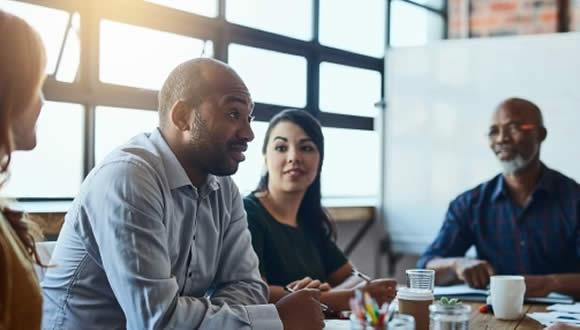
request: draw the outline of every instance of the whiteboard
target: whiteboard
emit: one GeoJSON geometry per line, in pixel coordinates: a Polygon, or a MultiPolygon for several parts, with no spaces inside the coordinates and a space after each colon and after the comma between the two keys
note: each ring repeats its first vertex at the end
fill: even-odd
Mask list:
{"type": "Polygon", "coordinates": [[[420,253],[431,243],[440,228],[450,201],[463,192],[491,178],[500,172],[500,167],[488,146],[487,133],[493,110],[502,100],[514,96],[526,98],[534,102],[542,109],[548,136],[542,147],[541,159],[549,166],[580,182],[580,33],[533,36],[443,41],[423,47],[389,49],[386,56],[385,91],[387,106],[383,127],[385,131],[384,204],[386,226],[393,240],[395,249],[400,251],[420,253]]]}

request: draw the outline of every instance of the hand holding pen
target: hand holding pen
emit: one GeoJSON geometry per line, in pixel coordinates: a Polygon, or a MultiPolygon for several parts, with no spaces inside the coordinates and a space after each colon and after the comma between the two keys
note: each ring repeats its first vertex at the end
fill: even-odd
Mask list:
{"type": "MultiPolygon", "coordinates": [[[[322,303],[319,303],[322,311],[325,312],[329,312],[331,311],[329,307],[326,305],[322,303]]],[[[292,289],[287,286],[284,286],[284,290],[291,293],[297,292],[296,291],[292,289]]]]}
{"type": "Polygon", "coordinates": [[[364,274],[358,271],[357,269],[353,268],[352,271],[352,275],[358,277],[362,279],[368,284],[372,281],[371,278],[364,274]]]}
{"type": "Polygon", "coordinates": [[[366,292],[367,292],[380,304],[387,302],[391,302],[395,298],[396,294],[396,281],[392,279],[379,279],[373,280],[369,277],[360,272],[353,268],[352,275],[360,278],[365,281],[365,286],[361,288],[366,292]]]}

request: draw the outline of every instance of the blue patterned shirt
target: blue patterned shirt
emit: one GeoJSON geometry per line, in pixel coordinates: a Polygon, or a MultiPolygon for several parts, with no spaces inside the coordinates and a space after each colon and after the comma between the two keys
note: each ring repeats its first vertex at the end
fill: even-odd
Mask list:
{"type": "Polygon", "coordinates": [[[571,179],[542,165],[542,175],[529,201],[522,209],[509,196],[503,175],[499,175],[475,188],[464,193],[451,202],[443,225],[437,237],[417,263],[417,267],[424,268],[429,261],[436,257],[462,257],[471,246],[475,246],[478,259],[488,261],[498,274],[530,274],[538,275],[580,272],[580,185],[571,179]]]}

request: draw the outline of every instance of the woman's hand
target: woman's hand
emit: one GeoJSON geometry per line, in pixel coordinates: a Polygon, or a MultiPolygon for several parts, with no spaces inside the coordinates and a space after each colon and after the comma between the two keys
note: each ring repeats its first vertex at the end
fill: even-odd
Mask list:
{"type": "Polygon", "coordinates": [[[372,281],[363,287],[363,291],[367,292],[378,302],[379,306],[386,302],[391,302],[395,298],[396,294],[396,281],[392,279],[378,279],[372,281]]]}
{"type": "Polygon", "coordinates": [[[314,289],[318,289],[322,292],[328,291],[332,288],[331,287],[328,283],[324,282],[324,283],[318,280],[315,280],[309,277],[308,277],[303,278],[303,279],[292,282],[291,283],[287,285],[287,287],[293,290],[298,290],[306,288],[314,289]]]}

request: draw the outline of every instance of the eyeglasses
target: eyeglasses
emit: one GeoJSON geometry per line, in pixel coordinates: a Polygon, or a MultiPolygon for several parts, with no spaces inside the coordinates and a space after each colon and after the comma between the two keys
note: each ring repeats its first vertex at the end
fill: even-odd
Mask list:
{"type": "Polygon", "coordinates": [[[525,133],[532,131],[539,127],[538,125],[526,123],[509,123],[505,125],[497,125],[491,126],[489,131],[487,135],[491,140],[497,138],[502,130],[507,134],[513,137],[525,133]]]}

